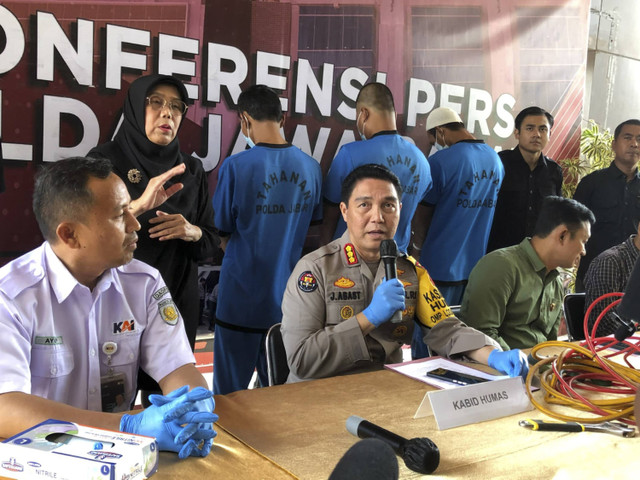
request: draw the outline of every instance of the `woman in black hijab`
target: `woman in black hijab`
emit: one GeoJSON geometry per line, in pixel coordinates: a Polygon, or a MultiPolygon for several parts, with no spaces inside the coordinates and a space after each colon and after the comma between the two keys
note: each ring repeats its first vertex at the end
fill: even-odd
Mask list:
{"type": "MultiPolygon", "coordinates": [[[[193,350],[199,320],[198,261],[212,256],[220,242],[214,232],[213,211],[208,190],[207,176],[200,161],[180,151],[177,133],[186,112],[187,91],[180,81],[170,76],[160,75],[149,75],[137,79],[131,84],[123,107],[124,119],[114,139],[91,150],[87,156],[104,156],[112,162],[115,172],[125,183],[132,199],[131,207],[138,216],[141,226],[135,257],[159,270],[183,318],[188,338],[193,350]],[[172,177],[169,182],[179,181],[164,189],[163,184],[172,177]]],[[[160,390],[153,380],[142,372],[137,383],[144,390],[160,390]]]]}

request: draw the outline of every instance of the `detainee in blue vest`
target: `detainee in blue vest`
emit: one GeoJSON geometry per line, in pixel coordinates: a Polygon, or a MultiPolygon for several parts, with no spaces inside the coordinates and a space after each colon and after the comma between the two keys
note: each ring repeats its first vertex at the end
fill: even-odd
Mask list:
{"type": "Polygon", "coordinates": [[[361,165],[373,163],[386,166],[399,178],[402,186],[402,209],[395,239],[400,251],[406,253],[411,235],[411,221],[416,208],[430,188],[432,183],[430,168],[424,154],[412,143],[398,134],[396,126],[396,113],[392,94],[388,87],[380,83],[368,83],[361,89],[356,100],[356,128],[362,140],[343,145],[334,159],[323,184],[324,206],[324,216],[321,237],[322,244],[328,243],[332,240],[341,237],[347,228],[339,209],[342,182],[351,171],[361,165]]]}
{"type": "Polygon", "coordinates": [[[242,133],[251,148],[226,159],[220,168],[216,190],[213,197],[214,223],[220,234],[225,254],[222,263],[216,312],[214,346],[214,393],[223,394],[247,388],[256,367],[261,386],[268,385],[264,344],[266,332],[272,325],[281,321],[281,302],[288,277],[299,259],[311,221],[321,219],[321,195],[322,173],[318,162],[287,142],[280,133],[284,120],[279,97],[274,91],[263,85],[254,85],[241,93],[238,100],[238,112],[242,133]]]}
{"type": "MultiPolygon", "coordinates": [[[[415,213],[412,226],[413,234],[410,251],[427,269],[435,283],[449,305],[460,305],[470,272],[477,262],[485,254],[494,214],[497,197],[504,175],[504,168],[497,153],[481,140],[476,139],[464,126],[458,113],[447,107],[440,107],[433,110],[427,118],[426,127],[436,138],[437,143],[446,147],[429,157],[433,186],[415,213]]],[[[421,351],[423,343],[414,338],[412,353],[416,359],[426,356],[427,352],[421,351]]]]}

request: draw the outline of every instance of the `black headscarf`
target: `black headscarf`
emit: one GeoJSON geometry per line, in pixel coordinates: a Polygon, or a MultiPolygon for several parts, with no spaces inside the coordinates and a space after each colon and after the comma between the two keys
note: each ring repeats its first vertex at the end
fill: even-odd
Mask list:
{"type": "MultiPolygon", "coordinates": [[[[206,177],[200,161],[181,152],[177,135],[168,145],[158,145],[148,139],[145,131],[146,97],[158,84],[167,84],[176,87],[183,101],[187,100],[187,93],[183,84],[178,80],[170,76],[154,74],[138,78],[130,86],[123,107],[123,121],[113,141],[97,146],[89,152],[88,156],[108,158],[112,162],[115,172],[124,182],[132,199],[136,199],[141,196],[148,184],[150,179],[181,163],[187,164],[185,172],[170,179],[166,186],[179,182],[185,185],[183,189],[166,200],[159,209],[169,214],[180,213],[191,223],[208,230],[209,223],[213,229],[212,212],[205,212],[210,204],[206,183],[206,177]]],[[[164,262],[179,262],[172,256],[185,254],[193,250],[190,254],[200,257],[201,249],[206,252],[210,251],[209,239],[194,243],[175,240],[164,242],[149,238],[148,229],[152,226],[147,222],[157,214],[154,209],[141,214],[138,218],[142,228],[139,234],[138,248],[135,257],[159,269],[167,281],[169,274],[162,266],[164,262]]],[[[177,268],[172,264],[167,269],[177,268]]],[[[186,120],[183,116],[180,126],[186,120]]]]}
{"type": "Polygon", "coordinates": [[[204,236],[197,242],[187,242],[176,239],[161,242],[149,236],[150,219],[156,216],[155,208],[138,216],[142,228],[138,233],[138,245],[134,257],[159,269],[184,319],[188,337],[193,345],[199,320],[197,275],[198,271],[198,261],[210,257],[215,251],[216,239],[213,223],[213,215],[206,178],[201,161],[181,152],[177,136],[167,145],[157,145],[147,138],[145,128],[146,98],[157,84],[168,84],[176,87],[185,104],[188,98],[184,85],[173,77],[155,74],[138,78],[130,85],[123,108],[124,119],[114,139],[91,150],[87,156],[108,158],[114,166],[114,171],[124,182],[132,199],[138,199],[144,191],[150,179],[181,163],[186,163],[186,171],[170,180],[168,184],[179,182],[184,183],[184,188],[169,198],[158,208],[169,214],[180,213],[191,223],[201,228],[204,236]]]}
{"type": "MultiPolygon", "coordinates": [[[[146,184],[149,179],[162,173],[168,169],[183,162],[177,135],[168,145],[158,145],[148,139],[145,130],[146,98],[153,88],[159,84],[168,84],[176,87],[183,101],[187,103],[188,97],[186,89],[180,81],[170,76],[154,74],[147,76],[140,77],[131,84],[123,108],[124,120],[114,139],[126,157],[126,165],[130,168],[137,168],[143,176],[140,183],[146,184]]],[[[112,159],[116,167],[118,167],[118,159],[112,159]]]]}

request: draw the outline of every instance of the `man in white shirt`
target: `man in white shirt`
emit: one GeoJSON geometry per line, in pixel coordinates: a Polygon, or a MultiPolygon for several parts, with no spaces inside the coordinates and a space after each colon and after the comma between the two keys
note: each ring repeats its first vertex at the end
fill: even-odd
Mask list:
{"type": "MultiPolygon", "coordinates": [[[[132,258],[140,226],[130,208],[131,199],[123,182],[113,173],[110,161],[70,158],[44,167],[36,179],[33,208],[45,241],[43,245],[0,268],[0,368],[3,374],[0,380],[0,410],[5,412],[0,421],[0,436],[8,437],[49,418],[157,437],[159,449],[179,452],[181,456],[209,454],[214,433],[212,423],[218,418],[213,412],[213,399],[205,380],[195,367],[180,315],[158,271],[132,258]],[[115,413],[129,410],[133,405],[138,365],[158,381],[165,396],[157,396],[152,406],[137,415],[115,413]]],[[[162,185],[172,175],[168,172],[161,177],[150,206],[156,206],[176,189],[165,191],[162,185]]]]}

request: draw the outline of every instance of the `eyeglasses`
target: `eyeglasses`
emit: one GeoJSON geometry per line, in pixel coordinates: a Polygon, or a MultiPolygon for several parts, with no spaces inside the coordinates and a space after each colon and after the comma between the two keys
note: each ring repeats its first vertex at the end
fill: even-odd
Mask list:
{"type": "Polygon", "coordinates": [[[175,99],[168,101],[162,97],[157,95],[152,95],[146,98],[146,103],[154,110],[160,110],[168,106],[173,115],[177,116],[181,116],[185,114],[188,107],[185,103],[180,100],[175,99]]]}

